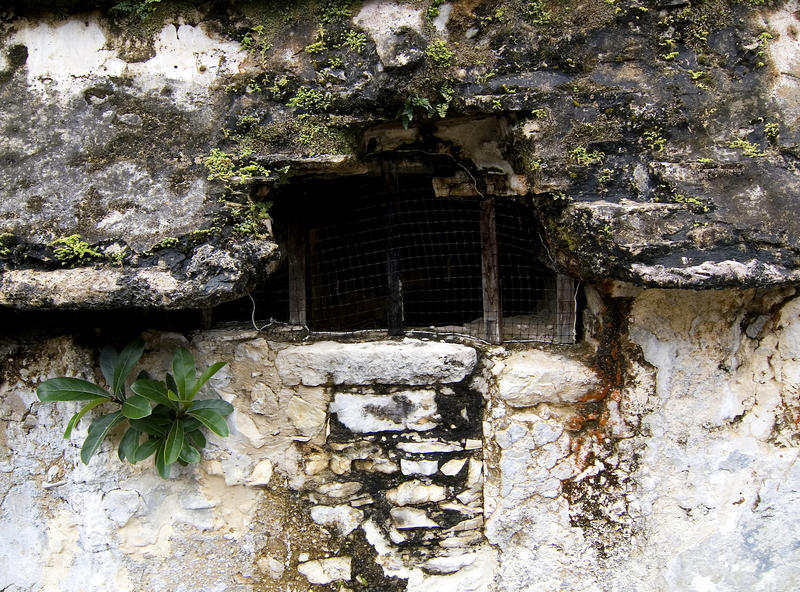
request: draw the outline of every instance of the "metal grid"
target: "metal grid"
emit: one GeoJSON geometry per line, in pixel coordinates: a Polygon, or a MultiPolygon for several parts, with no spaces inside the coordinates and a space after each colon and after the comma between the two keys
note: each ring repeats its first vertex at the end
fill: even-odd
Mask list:
{"type": "MultiPolygon", "coordinates": [[[[403,180],[399,189],[385,190],[374,182],[352,187],[348,197],[336,195],[337,208],[322,205],[331,202],[331,196],[314,196],[303,206],[305,227],[305,293],[306,327],[312,333],[348,333],[364,330],[387,330],[391,305],[390,270],[397,269],[400,283],[402,330],[446,334],[461,334],[487,340],[484,323],[482,249],[480,226],[481,207],[479,198],[435,198],[429,179],[403,180]]],[[[549,270],[541,261],[541,246],[535,219],[528,205],[508,199],[496,198],[496,231],[502,317],[501,340],[574,343],[576,283],[549,270]]],[[[275,320],[286,321],[286,271],[270,277],[255,299],[261,311],[267,305],[275,320]]]]}

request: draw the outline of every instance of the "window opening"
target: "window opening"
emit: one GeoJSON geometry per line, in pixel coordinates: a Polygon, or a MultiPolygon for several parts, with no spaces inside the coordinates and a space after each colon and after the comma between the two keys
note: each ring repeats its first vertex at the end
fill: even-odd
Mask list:
{"type": "Polygon", "coordinates": [[[276,320],[306,326],[311,333],[352,332],[361,330],[414,331],[468,335],[488,341],[538,341],[573,344],[575,337],[577,281],[550,270],[545,264],[536,218],[529,205],[516,198],[444,197],[434,195],[430,175],[401,174],[391,187],[380,177],[366,175],[341,179],[305,180],[278,200],[272,211],[276,238],[287,253],[282,268],[270,276],[254,296],[259,310],[268,305],[276,320]]]}

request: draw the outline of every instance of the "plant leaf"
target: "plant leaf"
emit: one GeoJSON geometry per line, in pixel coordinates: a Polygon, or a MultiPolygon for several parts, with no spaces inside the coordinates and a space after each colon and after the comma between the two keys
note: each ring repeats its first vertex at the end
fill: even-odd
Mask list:
{"type": "Polygon", "coordinates": [[[148,458],[159,449],[163,441],[163,438],[152,438],[147,440],[138,447],[135,453],[135,461],[138,462],[148,458]]]}
{"type": "Polygon", "coordinates": [[[119,355],[117,362],[114,367],[112,391],[115,396],[119,396],[124,394],[125,380],[138,362],[142,355],[144,350],[144,342],[137,338],[128,344],[119,355]]]}
{"type": "Polygon", "coordinates": [[[64,434],[65,439],[69,438],[72,430],[79,420],[89,411],[110,399],[107,397],[100,397],[93,400],[80,409],[80,411],[74,414],[69,421],[64,434]]]}
{"type": "Polygon", "coordinates": [[[191,411],[197,409],[211,409],[223,416],[226,416],[232,413],[234,409],[233,405],[221,399],[209,399],[207,400],[200,400],[194,401],[188,409],[191,411]]]}
{"type": "Polygon", "coordinates": [[[171,374],[167,373],[165,377],[165,382],[168,389],[175,393],[179,391],[174,378],[171,374]]]}
{"type": "Polygon", "coordinates": [[[117,364],[119,355],[117,351],[112,346],[106,346],[102,351],[100,357],[100,367],[103,375],[109,388],[112,388],[114,377],[114,369],[117,364]]]}
{"type": "Polygon", "coordinates": [[[179,418],[174,421],[172,425],[166,440],[165,453],[165,464],[169,465],[177,461],[184,443],[184,435],[183,420],[179,418]]]}
{"type": "Polygon", "coordinates": [[[113,413],[98,417],[92,423],[89,428],[87,437],[81,449],[81,459],[84,464],[88,463],[110,430],[124,419],[121,410],[113,413]]]}
{"type": "MultiPolygon", "coordinates": [[[[185,434],[185,442],[191,445],[199,451],[206,447],[207,442],[205,437],[200,430],[195,430],[185,434]]],[[[186,425],[184,427],[186,430],[186,425]]]]}
{"type": "Polygon", "coordinates": [[[37,390],[37,397],[43,402],[84,400],[89,401],[94,400],[100,397],[111,398],[110,393],[104,389],[92,383],[82,379],[67,377],[58,377],[47,380],[40,384],[37,390]]]}
{"type": "Polygon", "coordinates": [[[168,396],[167,388],[164,382],[148,379],[144,379],[140,378],[131,385],[131,390],[138,395],[154,402],[162,404],[173,409],[177,409],[177,406],[168,396]]]}
{"type": "Polygon", "coordinates": [[[196,378],[196,370],[194,358],[189,350],[183,347],[179,347],[176,351],[174,356],[172,368],[175,375],[175,380],[177,387],[176,393],[182,401],[187,401],[190,399],[189,394],[194,387],[196,378]]]}
{"type": "Polygon", "coordinates": [[[151,414],[151,409],[150,400],[142,396],[134,395],[125,400],[122,406],[122,414],[129,419],[139,419],[147,416],[151,414]]]}
{"type": "Polygon", "coordinates": [[[189,415],[196,418],[205,426],[213,432],[222,437],[225,437],[229,435],[229,429],[226,421],[222,415],[211,409],[197,409],[189,411],[189,415]]]}
{"type": "Polygon", "coordinates": [[[196,419],[189,416],[184,416],[184,429],[185,433],[194,432],[192,431],[199,430],[203,425],[196,419]]]}
{"type": "Polygon", "coordinates": [[[199,452],[196,448],[189,444],[185,442],[182,448],[179,459],[189,464],[198,462],[201,460],[201,456],[199,452]]]}
{"type": "Polygon", "coordinates": [[[131,427],[126,432],[120,442],[118,449],[118,456],[121,461],[128,460],[132,464],[136,464],[136,456],[139,445],[139,441],[141,433],[135,429],[131,427]]]}
{"type": "Polygon", "coordinates": [[[162,440],[161,446],[159,447],[155,457],[155,464],[157,471],[162,478],[163,479],[169,479],[170,468],[169,464],[165,463],[164,455],[165,449],[165,441],[162,440]]]}
{"type": "Polygon", "coordinates": [[[157,418],[151,416],[144,418],[130,421],[129,424],[140,432],[159,437],[164,437],[167,433],[166,422],[159,421],[157,418]]]}
{"type": "Polygon", "coordinates": [[[226,365],[226,362],[216,362],[207,368],[196,381],[189,394],[189,400],[192,400],[201,387],[223,367],[226,365]]]}

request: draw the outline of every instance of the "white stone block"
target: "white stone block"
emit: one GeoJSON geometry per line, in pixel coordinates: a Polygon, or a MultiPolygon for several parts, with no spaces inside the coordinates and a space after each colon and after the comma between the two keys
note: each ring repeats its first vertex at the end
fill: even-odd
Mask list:
{"type": "Polygon", "coordinates": [[[339,420],[344,426],[356,433],[364,433],[384,431],[403,431],[407,430],[424,431],[435,428],[438,417],[434,390],[418,390],[400,392],[387,395],[364,395],[344,393],[337,393],[329,408],[330,413],[336,413],[339,420]]]}
{"type": "Polygon", "coordinates": [[[360,525],[363,520],[364,516],[363,512],[347,505],[340,505],[336,506],[316,506],[311,509],[311,517],[314,522],[323,526],[334,526],[342,536],[346,536],[360,525]]]}
{"type": "Polygon", "coordinates": [[[583,363],[559,354],[535,350],[516,352],[509,357],[498,377],[499,393],[501,398],[512,407],[525,407],[537,405],[541,403],[553,403],[558,404],[579,402],[587,395],[602,388],[601,380],[596,373],[583,363]]]}
{"type": "Polygon", "coordinates": [[[401,470],[404,475],[412,475],[416,474],[421,475],[434,475],[439,469],[437,461],[425,460],[416,461],[405,459],[401,459],[400,466],[401,464],[401,470]]]}
{"type": "Polygon", "coordinates": [[[351,557],[334,557],[332,558],[309,561],[298,565],[298,571],[307,578],[308,581],[313,584],[327,584],[336,581],[351,580],[351,557]]]}
{"type": "Polygon", "coordinates": [[[317,386],[326,384],[347,385],[392,384],[418,385],[459,382],[472,372],[477,362],[477,355],[474,349],[463,345],[412,340],[356,343],[319,342],[309,345],[287,347],[278,353],[275,363],[281,380],[288,386],[298,385],[317,386]]]}
{"type": "Polygon", "coordinates": [[[391,504],[399,506],[422,504],[432,502],[438,502],[444,500],[446,496],[446,489],[441,486],[432,484],[428,485],[418,480],[414,480],[402,483],[397,487],[391,489],[386,492],[386,498],[391,504]]]}
{"type": "Polygon", "coordinates": [[[452,459],[443,464],[440,470],[445,475],[450,476],[454,476],[458,474],[462,469],[465,463],[466,463],[466,459],[452,459]]]}
{"type": "Polygon", "coordinates": [[[390,509],[390,514],[397,529],[426,528],[438,528],[439,524],[429,518],[424,510],[416,508],[402,507],[390,509]]]}
{"type": "Polygon", "coordinates": [[[288,418],[294,426],[297,432],[297,439],[308,440],[321,431],[325,424],[326,418],[326,414],[324,410],[316,407],[299,397],[295,396],[290,400],[287,411],[288,418]]]}
{"type": "Polygon", "coordinates": [[[246,484],[250,486],[266,486],[271,479],[273,472],[273,464],[269,459],[264,459],[256,464],[249,478],[247,479],[246,484]]]}

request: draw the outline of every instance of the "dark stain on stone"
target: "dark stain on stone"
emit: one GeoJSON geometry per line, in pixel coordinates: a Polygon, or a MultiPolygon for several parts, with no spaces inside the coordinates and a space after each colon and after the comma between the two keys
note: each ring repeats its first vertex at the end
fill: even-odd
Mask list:
{"type": "Polygon", "coordinates": [[[386,419],[398,424],[402,424],[408,417],[415,408],[414,404],[405,395],[397,394],[392,396],[390,400],[383,405],[365,405],[365,411],[380,419],[386,419]]]}
{"type": "Polygon", "coordinates": [[[10,80],[15,73],[26,63],[28,56],[28,48],[24,45],[18,44],[10,47],[6,53],[6,57],[8,66],[7,69],[0,71],[0,85],[10,80]]]}

